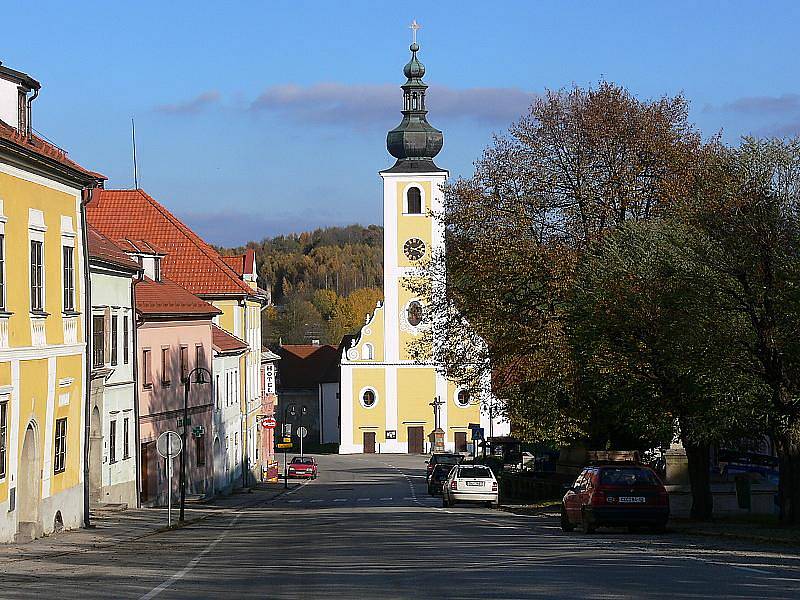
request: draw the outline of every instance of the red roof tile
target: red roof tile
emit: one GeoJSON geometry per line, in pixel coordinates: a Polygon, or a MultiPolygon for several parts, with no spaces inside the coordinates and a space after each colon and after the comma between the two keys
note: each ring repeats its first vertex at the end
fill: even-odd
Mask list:
{"type": "Polygon", "coordinates": [[[137,262],[129,257],[122,249],[92,227],[87,227],[88,246],[90,259],[95,259],[109,263],[123,268],[127,270],[138,271],[142,269],[137,262]]]}
{"type": "Polygon", "coordinates": [[[280,356],[279,375],[281,388],[314,388],[320,383],[334,382],[339,381],[339,356],[338,347],[331,345],[280,345],[275,352],[280,356]]]}
{"type": "Polygon", "coordinates": [[[212,342],[214,349],[219,352],[230,352],[247,350],[249,346],[246,342],[222,329],[216,325],[212,324],[212,342]]]}
{"type": "Polygon", "coordinates": [[[237,274],[242,275],[244,272],[244,261],[245,255],[238,255],[234,256],[222,256],[222,258],[237,274]]]}
{"type": "Polygon", "coordinates": [[[132,253],[141,254],[166,255],[167,253],[152,243],[146,240],[133,240],[125,238],[117,240],[117,244],[126,251],[132,253]]]}
{"type": "Polygon", "coordinates": [[[213,248],[203,240],[162,205],[142,190],[104,190],[96,190],[92,201],[87,204],[87,216],[89,223],[111,239],[145,240],[162,249],[167,255],[162,261],[162,273],[192,293],[207,296],[232,295],[253,295],[253,291],[213,248]]]}
{"type": "Polygon", "coordinates": [[[135,288],[137,313],[147,316],[194,316],[198,318],[209,318],[222,313],[219,309],[189,292],[179,285],[167,279],[156,282],[149,278],[145,278],[137,283],[135,288]]]}
{"type": "Polygon", "coordinates": [[[20,133],[17,129],[0,120],[0,139],[10,142],[22,149],[26,151],[32,152],[46,158],[54,160],[62,165],[95,179],[107,179],[103,175],[84,168],[75,162],[68,158],[66,151],[63,150],[35,135],[28,139],[24,133],[20,133]]]}

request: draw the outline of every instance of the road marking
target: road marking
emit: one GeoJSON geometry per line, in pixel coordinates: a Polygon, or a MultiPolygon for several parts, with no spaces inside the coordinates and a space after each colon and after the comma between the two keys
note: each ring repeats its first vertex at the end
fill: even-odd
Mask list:
{"type": "Polygon", "coordinates": [[[372,500],[369,498],[358,498],[357,501],[362,502],[372,500]]]}
{"type": "Polygon", "coordinates": [[[384,501],[389,501],[393,499],[392,497],[384,497],[379,499],[379,500],[384,501]]]}
{"type": "Polygon", "coordinates": [[[161,584],[140,598],[140,600],[150,600],[158,595],[166,589],[189,573],[202,559],[207,554],[213,550],[227,535],[229,531],[236,523],[241,515],[241,511],[232,519],[225,531],[221,534],[204,549],[195,556],[184,568],[177,572],[161,584]]]}
{"type": "Polygon", "coordinates": [[[310,503],[318,503],[324,501],[321,499],[314,499],[310,500],[310,503]]]}
{"type": "Polygon", "coordinates": [[[299,503],[303,501],[300,499],[295,499],[293,500],[289,500],[286,502],[291,503],[299,503]]]}
{"type": "Polygon", "coordinates": [[[345,502],[346,500],[347,499],[343,499],[339,498],[340,499],[334,499],[333,502],[345,502]]]}
{"type": "MultiPolygon", "coordinates": [[[[735,569],[762,574],[771,575],[773,572],[769,571],[748,567],[732,565],[727,565],[735,569]]],[[[716,563],[719,564],[725,564],[723,563],[716,563]]]]}

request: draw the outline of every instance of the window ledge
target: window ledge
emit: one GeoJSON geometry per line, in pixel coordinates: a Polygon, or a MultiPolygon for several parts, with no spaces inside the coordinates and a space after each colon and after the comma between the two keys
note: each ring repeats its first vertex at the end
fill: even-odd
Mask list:
{"type": "Polygon", "coordinates": [[[50,313],[43,311],[30,310],[30,314],[31,318],[38,319],[44,319],[51,315],[50,314],[50,313]]]}
{"type": "Polygon", "coordinates": [[[142,387],[143,387],[144,390],[149,390],[153,388],[153,384],[151,383],[144,383],[142,387]]]}
{"type": "Polygon", "coordinates": [[[72,310],[65,310],[61,313],[63,317],[78,317],[82,314],[80,312],[72,310]]]}
{"type": "Polygon", "coordinates": [[[7,318],[8,318],[14,314],[13,312],[7,311],[3,309],[0,309],[0,319],[7,318]]]}

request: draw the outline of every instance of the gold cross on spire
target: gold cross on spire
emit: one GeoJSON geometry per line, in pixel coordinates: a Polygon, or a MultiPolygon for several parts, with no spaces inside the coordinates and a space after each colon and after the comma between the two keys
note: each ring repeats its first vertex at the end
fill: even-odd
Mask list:
{"type": "Polygon", "coordinates": [[[409,28],[412,30],[412,39],[413,43],[417,43],[417,31],[423,27],[415,21],[417,20],[414,19],[411,24],[409,28]]]}

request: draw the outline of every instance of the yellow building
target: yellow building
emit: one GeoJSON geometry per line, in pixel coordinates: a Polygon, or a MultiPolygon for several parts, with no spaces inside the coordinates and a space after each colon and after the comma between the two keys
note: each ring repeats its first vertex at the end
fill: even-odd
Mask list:
{"type": "Polygon", "coordinates": [[[63,528],[79,527],[84,521],[86,502],[84,480],[86,348],[85,341],[86,271],[83,202],[100,176],[84,169],[67,158],[66,153],[33,135],[31,127],[31,104],[38,95],[40,84],[25,74],[0,65],[0,541],[24,540],[63,528]]]}
{"type": "MultiPolygon", "coordinates": [[[[358,335],[346,344],[341,358],[340,453],[396,452],[421,453],[432,450],[431,432],[438,426],[444,433],[444,448],[451,451],[467,452],[470,440],[469,423],[481,424],[488,430],[488,419],[466,391],[458,388],[436,371],[435,364],[420,364],[413,361],[408,346],[422,332],[424,309],[423,300],[412,295],[405,283],[420,261],[444,249],[442,226],[430,215],[439,211],[443,201],[441,187],[449,174],[432,161],[443,145],[443,135],[427,122],[425,100],[427,86],[422,80],[425,70],[417,58],[417,42],[411,45],[412,58],[403,70],[407,80],[403,86],[404,102],[402,123],[387,135],[387,150],[398,160],[391,168],[381,172],[384,192],[384,303],[378,306],[358,335]]],[[[507,424],[496,423],[493,431],[499,435],[508,431],[507,424]]]]}

